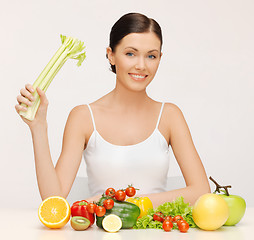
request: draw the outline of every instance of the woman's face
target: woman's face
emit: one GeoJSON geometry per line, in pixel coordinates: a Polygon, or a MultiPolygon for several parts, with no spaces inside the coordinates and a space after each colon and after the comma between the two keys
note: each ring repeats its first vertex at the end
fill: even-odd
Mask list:
{"type": "Polygon", "coordinates": [[[161,43],[158,37],[152,32],[145,33],[132,33],[125,36],[116,47],[114,52],[112,52],[111,47],[107,49],[108,56],[110,63],[116,67],[116,73],[117,83],[122,85],[130,90],[139,91],[145,90],[154,77],[158,68],[160,62],[161,54],[161,43]]]}

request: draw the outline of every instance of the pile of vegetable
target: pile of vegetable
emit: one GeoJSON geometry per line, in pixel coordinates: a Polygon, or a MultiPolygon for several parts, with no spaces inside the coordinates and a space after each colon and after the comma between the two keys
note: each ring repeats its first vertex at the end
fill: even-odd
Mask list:
{"type": "Polygon", "coordinates": [[[126,189],[122,189],[115,191],[115,189],[113,188],[108,188],[97,203],[97,208],[104,208],[103,214],[98,215],[96,212],[96,225],[101,228],[103,228],[103,222],[106,217],[113,214],[119,217],[120,217],[122,223],[121,228],[132,228],[135,224],[137,220],[137,219],[140,215],[140,208],[136,205],[130,202],[125,201],[126,197],[126,196],[131,197],[132,197],[136,194],[136,190],[133,186],[129,185],[126,189]]]}
{"type": "MultiPolygon", "coordinates": [[[[163,226],[164,221],[167,220],[171,221],[173,223],[171,229],[178,229],[180,230],[178,222],[180,220],[184,220],[184,222],[185,226],[187,222],[189,227],[193,228],[197,227],[192,217],[192,207],[188,204],[190,203],[185,203],[183,197],[178,197],[175,201],[171,202],[167,202],[154,209],[149,209],[148,214],[137,220],[136,225],[132,228],[137,229],[144,229],[148,228],[159,229],[164,229],[163,226]]],[[[166,223],[169,224],[171,223],[166,223]]]]}
{"type": "MultiPolygon", "coordinates": [[[[183,197],[178,198],[172,202],[167,202],[154,209],[152,203],[148,197],[134,197],[136,190],[133,186],[129,186],[125,189],[121,189],[117,191],[113,188],[108,188],[97,203],[88,203],[84,200],[76,203],[84,205],[85,206],[87,214],[96,214],[96,225],[100,228],[105,228],[105,222],[111,220],[117,222],[118,228],[114,227],[114,232],[124,228],[143,229],[147,228],[162,229],[165,231],[170,231],[173,229],[178,229],[182,232],[187,232],[190,227],[196,227],[192,217],[192,208],[189,203],[185,203],[183,197]],[[125,199],[127,195],[129,198],[125,199]]],[[[94,219],[90,219],[90,223],[94,223],[94,219]]],[[[108,229],[107,231],[113,232],[113,230],[108,229]]]]}
{"type": "Polygon", "coordinates": [[[122,223],[122,227],[120,228],[125,229],[132,228],[135,224],[139,215],[140,215],[140,210],[138,206],[129,202],[125,201],[119,201],[115,199],[107,199],[107,197],[103,197],[99,200],[98,204],[98,208],[105,204],[103,203],[108,200],[113,200],[114,204],[113,208],[109,209],[107,209],[105,214],[102,216],[96,216],[96,224],[99,228],[103,228],[103,222],[104,218],[112,214],[116,215],[121,218],[122,223]]]}
{"type": "Polygon", "coordinates": [[[115,191],[115,188],[108,188],[97,203],[93,202],[88,203],[86,200],[78,201],[73,204],[71,208],[72,219],[71,220],[71,226],[76,230],[84,230],[93,224],[95,219],[94,214],[96,217],[96,225],[100,228],[102,228],[109,232],[115,232],[123,228],[132,228],[136,223],[137,219],[140,215],[140,208],[136,205],[127,201],[123,201],[127,198],[125,196],[132,197],[136,194],[136,190],[133,186],[129,185],[126,189],[122,189],[115,191]],[[85,226],[85,220],[81,218],[85,218],[89,221],[86,221],[86,228],[80,226],[80,225],[85,226]],[[109,224],[110,221],[115,224],[109,224]],[[79,219],[75,218],[80,215],[79,219]]]}

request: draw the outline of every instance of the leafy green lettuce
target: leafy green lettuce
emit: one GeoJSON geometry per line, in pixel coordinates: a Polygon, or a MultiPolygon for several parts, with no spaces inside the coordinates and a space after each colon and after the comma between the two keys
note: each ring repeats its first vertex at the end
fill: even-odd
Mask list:
{"type": "MultiPolygon", "coordinates": [[[[137,229],[145,229],[147,228],[162,229],[162,223],[158,221],[154,221],[153,218],[153,214],[157,212],[161,212],[165,216],[169,216],[173,217],[177,215],[182,215],[183,219],[187,221],[190,227],[194,228],[197,227],[193,220],[192,215],[192,208],[189,203],[185,203],[183,197],[178,197],[175,201],[169,202],[167,202],[154,209],[149,209],[148,214],[137,220],[136,225],[132,228],[137,229]]],[[[175,224],[173,228],[176,228],[175,224]]]]}

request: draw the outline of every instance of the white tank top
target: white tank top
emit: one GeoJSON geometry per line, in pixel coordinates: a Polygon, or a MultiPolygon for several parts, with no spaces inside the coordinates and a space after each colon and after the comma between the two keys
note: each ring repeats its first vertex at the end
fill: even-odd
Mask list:
{"type": "Polygon", "coordinates": [[[112,187],[117,190],[125,188],[132,183],[134,187],[140,189],[136,194],[144,194],[161,192],[166,190],[167,178],[169,163],[169,148],[166,140],[160,132],[158,128],[164,104],[163,102],[155,129],[149,137],[143,141],[136,144],[124,146],[112,144],[105,140],[96,129],[93,113],[90,106],[88,105],[90,111],[94,129],[93,133],[91,135],[83,155],[86,165],[88,180],[88,185],[91,196],[100,195],[104,193],[107,188],[112,187]]]}

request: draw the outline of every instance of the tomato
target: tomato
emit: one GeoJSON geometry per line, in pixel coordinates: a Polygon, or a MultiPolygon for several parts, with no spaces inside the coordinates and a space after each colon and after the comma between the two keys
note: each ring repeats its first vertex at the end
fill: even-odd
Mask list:
{"type": "Polygon", "coordinates": [[[207,193],[198,198],[198,199],[194,204],[192,213],[194,222],[196,223],[198,227],[204,230],[215,230],[221,227],[227,220],[229,216],[229,208],[227,202],[219,195],[218,195],[211,193],[207,193]]]}
{"type": "Polygon", "coordinates": [[[105,201],[104,199],[103,205],[107,210],[112,209],[114,205],[114,203],[113,199],[106,199],[105,201]]]}
{"type": "Polygon", "coordinates": [[[153,220],[163,222],[164,220],[164,215],[160,212],[156,212],[153,216],[153,220]]]}
{"type": "Polygon", "coordinates": [[[105,207],[101,206],[97,206],[95,210],[96,215],[99,217],[101,217],[105,215],[106,211],[105,207]]]}
{"type": "Polygon", "coordinates": [[[163,222],[162,226],[164,230],[164,231],[169,232],[167,231],[171,231],[173,227],[173,223],[171,221],[167,220],[163,221],[163,222]]]}
{"type": "Polygon", "coordinates": [[[115,194],[115,196],[116,200],[120,201],[124,201],[126,197],[126,193],[122,190],[118,190],[115,194]]]}
{"type": "Polygon", "coordinates": [[[95,203],[88,203],[87,208],[88,212],[94,214],[97,206],[95,203]]]}
{"type": "Polygon", "coordinates": [[[173,218],[170,216],[166,216],[164,220],[167,220],[173,222],[173,218]]]}
{"type": "Polygon", "coordinates": [[[136,189],[134,187],[130,186],[131,187],[126,188],[125,192],[128,197],[133,197],[136,193],[136,189]]]}
{"type": "Polygon", "coordinates": [[[178,220],[177,223],[178,228],[180,232],[187,232],[189,228],[189,224],[184,220],[178,220]]]}
{"type": "Polygon", "coordinates": [[[176,222],[174,223],[178,222],[176,221],[183,220],[183,217],[179,215],[176,215],[175,217],[174,215],[173,222],[176,222]]]}
{"type": "Polygon", "coordinates": [[[109,188],[105,191],[105,195],[110,197],[114,197],[115,196],[115,192],[116,192],[114,188],[109,188]]]}

